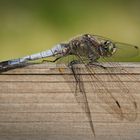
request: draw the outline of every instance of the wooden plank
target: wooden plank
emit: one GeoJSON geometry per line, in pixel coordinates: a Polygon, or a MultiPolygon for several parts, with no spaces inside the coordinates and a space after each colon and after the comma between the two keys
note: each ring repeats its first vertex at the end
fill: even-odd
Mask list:
{"type": "MultiPolygon", "coordinates": [[[[86,116],[84,112],[54,112],[56,113],[50,112],[27,112],[29,113],[25,112],[1,112],[0,117],[0,123],[21,123],[25,122],[26,123],[30,122],[34,123],[39,122],[45,123],[46,122],[53,122],[70,123],[79,122],[83,123],[88,122],[88,118],[86,116]]],[[[113,118],[115,117],[109,113],[105,112],[93,112],[92,115],[92,119],[94,123],[124,123],[122,124],[128,123],[128,120],[125,120],[121,121],[117,118],[113,118]]],[[[139,117],[138,115],[138,119],[133,123],[135,124],[140,123],[139,117]]]]}
{"type": "MultiPolygon", "coordinates": [[[[70,72],[67,67],[67,66],[63,64],[59,65],[54,64],[50,63],[42,63],[44,64],[30,65],[25,66],[27,67],[15,69],[8,71],[2,74],[11,75],[40,75],[60,75],[60,73],[58,69],[58,68],[65,69],[66,69],[65,74],[71,73],[70,72]]],[[[125,68],[125,71],[127,71],[127,73],[133,73],[138,74],[140,73],[139,68],[140,70],[140,64],[139,62],[137,63],[117,63],[116,65],[116,63],[112,65],[110,65],[107,63],[101,64],[108,68],[113,69],[113,73],[119,73],[117,72],[121,73],[120,72],[124,73],[123,69],[121,72],[121,68],[125,68]],[[118,72],[117,66],[118,67],[120,68],[118,72]]],[[[107,73],[106,70],[103,69],[95,66],[92,66],[95,72],[101,74],[103,73],[107,73]]]]}
{"type": "MultiPolygon", "coordinates": [[[[1,75],[0,83],[1,82],[25,82],[23,81],[28,82],[49,82],[47,83],[52,82],[57,82],[55,83],[62,81],[60,82],[65,82],[65,80],[62,75],[43,75],[45,76],[39,75],[1,75]]],[[[118,76],[120,80],[123,81],[129,82],[130,80],[130,77],[131,79],[131,82],[135,81],[133,82],[139,81],[140,83],[140,77],[139,79],[138,75],[132,74],[128,76],[120,74],[117,74],[117,78],[118,76]],[[131,77],[133,77],[132,79],[131,77]]],[[[103,81],[107,81],[110,82],[115,81],[114,79],[116,75],[112,75],[113,79],[109,79],[108,75],[104,74],[100,75],[98,75],[96,76],[100,79],[102,78],[103,81]]],[[[87,75],[83,75],[83,80],[86,81],[87,79],[87,75]]],[[[69,79],[69,82],[73,82],[73,79],[69,79]]],[[[95,78],[94,81],[97,81],[95,78]]]]}
{"type": "MultiPolygon", "coordinates": [[[[38,93],[40,94],[36,93],[35,94],[29,93],[25,94],[11,93],[1,93],[0,105],[1,104],[23,104],[27,103],[25,104],[36,103],[44,103],[48,104],[53,103],[51,104],[55,103],[59,104],[60,103],[66,103],[64,104],[72,103],[76,103],[76,101],[74,95],[75,94],[67,93],[60,93],[58,94],[60,95],[56,95],[59,93],[45,93],[46,94],[42,93],[38,93]]],[[[87,93],[88,99],[89,97],[88,102],[91,103],[99,103],[99,101],[97,99],[97,95],[95,95],[99,93],[87,93]]],[[[122,96],[118,95],[118,93],[113,93],[114,96],[118,96],[118,100],[123,103],[127,103],[128,98],[122,99],[122,96]]],[[[136,93],[132,95],[135,97],[136,102],[139,102],[140,94],[138,93],[136,93]]],[[[104,92],[103,94],[105,94],[104,92]]]]}
{"type": "MultiPolygon", "coordinates": [[[[71,90],[67,83],[66,82],[64,83],[54,82],[56,83],[51,82],[53,83],[47,82],[3,82],[1,83],[0,84],[0,89],[1,93],[5,93],[6,92],[11,93],[15,92],[13,93],[26,93],[24,92],[28,93],[32,92],[32,93],[36,92],[41,93],[41,92],[45,93],[52,92],[50,91],[55,92],[56,92],[56,93],[61,91],[66,92],[70,92],[71,90]],[[55,88],[55,90],[51,90],[54,88],[55,88]]],[[[139,82],[123,82],[128,85],[126,86],[131,88],[130,89],[134,91],[134,88],[137,93],[139,91],[135,89],[139,89],[139,82]]],[[[119,90],[117,86],[115,88],[114,84],[116,83],[112,82],[111,81],[111,85],[110,82],[104,82],[105,85],[110,87],[110,90],[115,90],[115,89],[119,90]]],[[[92,87],[87,83],[85,83],[85,86],[88,91],[88,92],[92,90],[95,91],[97,90],[95,85],[95,88],[94,86],[92,87]]],[[[94,82],[96,86],[98,83],[94,82]]]]}
{"type": "MultiPolygon", "coordinates": [[[[74,84],[74,80],[71,76],[70,70],[64,65],[58,65],[48,63],[44,64],[29,65],[29,66],[8,71],[0,74],[0,139],[5,140],[23,140],[27,139],[42,140],[61,140],[65,139],[70,140],[117,140],[126,140],[139,139],[140,135],[140,110],[139,106],[140,98],[140,63],[114,63],[111,65],[105,63],[102,65],[106,66],[109,71],[98,67],[92,66],[96,76],[96,78],[92,80],[88,78],[89,73],[86,73],[85,70],[81,71],[82,76],[87,94],[88,102],[90,107],[92,119],[95,129],[96,137],[94,137],[90,127],[88,119],[85,112],[77,102],[75,96],[70,87],[69,84],[74,84]],[[105,94],[107,93],[102,89],[100,82],[101,79],[103,84],[106,87],[121,104],[129,107],[128,96],[121,96],[120,84],[123,80],[123,84],[129,89],[129,94],[133,96],[137,104],[137,111],[136,109],[137,116],[136,120],[130,121],[126,119],[121,120],[117,118],[117,114],[112,113],[107,111],[108,104],[113,104],[113,101],[104,102],[98,98],[98,93],[105,94]],[[65,75],[62,75],[59,70],[59,68],[63,71],[65,75]],[[67,82],[64,76],[70,77],[67,82]],[[121,82],[117,82],[119,78],[121,82]],[[93,82],[92,86],[91,86],[90,82],[93,82]]],[[[134,112],[129,113],[129,115],[133,115],[134,112]]]]}

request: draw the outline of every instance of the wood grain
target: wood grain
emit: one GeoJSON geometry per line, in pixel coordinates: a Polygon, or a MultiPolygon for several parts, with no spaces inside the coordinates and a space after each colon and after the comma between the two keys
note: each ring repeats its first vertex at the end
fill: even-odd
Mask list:
{"type": "MultiPolygon", "coordinates": [[[[70,72],[66,66],[62,65],[58,65],[47,63],[43,64],[38,64],[27,66],[28,67],[14,69],[0,74],[0,140],[95,140],[138,140],[140,137],[140,116],[139,118],[140,111],[139,107],[140,97],[140,63],[117,63],[116,67],[112,67],[112,66],[104,63],[104,65],[110,69],[112,69],[110,73],[103,69],[98,67],[93,66],[96,76],[103,81],[104,85],[108,86],[108,87],[115,97],[123,104],[128,104],[127,99],[119,96],[120,90],[118,86],[111,86],[117,84],[117,78],[115,81],[115,76],[117,75],[121,81],[125,84],[134,98],[137,104],[137,116],[136,120],[132,121],[125,120],[120,120],[112,114],[108,112],[103,108],[108,105],[103,102],[101,102],[97,99],[98,89],[93,87],[92,89],[89,85],[90,79],[87,78],[87,73],[82,73],[85,84],[87,95],[92,117],[92,119],[95,129],[96,137],[93,136],[86,114],[77,102],[74,95],[71,90],[68,83],[74,82],[73,78],[68,80],[70,81],[65,81],[63,74],[59,72],[58,68],[65,69],[65,75],[69,75],[70,72]],[[114,78],[108,80],[108,74],[111,74],[114,78]],[[118,67],[124,68],[119,71],[118,67]]],[[[96,85],[100,84],[98,80],[94,79],[94,84],[96,85]]]]}

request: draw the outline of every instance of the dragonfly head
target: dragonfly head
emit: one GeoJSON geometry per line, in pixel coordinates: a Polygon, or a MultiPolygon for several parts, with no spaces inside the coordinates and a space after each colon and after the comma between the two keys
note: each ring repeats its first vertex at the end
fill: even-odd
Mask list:
{"type": "Polygon", "coordinates": [[[116,48],[115,43],[114,45],[111,41],[108,40],[104,41],[102,44],[101,42],[100,51],[101,56],[108,57],[112,56],[116,51],[116,48]]]}

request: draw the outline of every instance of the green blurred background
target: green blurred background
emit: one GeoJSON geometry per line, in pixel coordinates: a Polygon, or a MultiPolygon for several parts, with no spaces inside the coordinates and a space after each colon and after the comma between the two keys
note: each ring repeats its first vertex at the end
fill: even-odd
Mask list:
{"type": "MultiPolygon", "coordinates": [[[[17,58],[29,54],[35,53],[50,48],[57,43],[62,42],[68,40],[74,36],[85,33],[90,33],[99,35],[107,37],[112,39],[116,41],[124,42],[140,46],[140,0],[77,0],[0,0],[0,61],[8,59],[17,58]]],[[[128,59],[128,61],[140,61],[140,57],[136,57],[132,59],[128,59]]]]}

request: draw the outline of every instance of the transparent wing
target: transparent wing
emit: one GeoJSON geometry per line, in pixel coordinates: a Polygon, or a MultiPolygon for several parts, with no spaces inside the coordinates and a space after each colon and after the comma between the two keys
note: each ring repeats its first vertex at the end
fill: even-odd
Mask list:
{"type": "Polygon", "coordinates": [[[87,117],[89,121],[90,127],[94,136],[95,136],[95,132],[94,127],[92,120],[92,118],[90,108],[89,106],[87,97],[85,88],[81,73],[81,67],[77,67],[79,66],[75,63],[73,62],[78,62],[78,63],[80,62],[78,58],[74,55],[70,56],[71,55],[64,57],[63,57],[58,60],[57,63],[58,64],[60,65],[62,63],[64,66],[64,62],[67,68],[67,69],[63,69],[60,68],[59,70],[62,74],[65,80],[68,84],[71,90],[75,97],[77,102],[81,107],[86,114],[87,117]],[[66,71],[68,69],[67,73],[66,71]]]}
{"type": "MultiPolygon", "coordinates": [[[[93,68],[88,65],[84,64],[84,61],[83,61],[81,56],[78,56],[81,60],[85,66],[86,70],[89,74],[91,79],[91,83],[93,88],[93,94],[96,94],[99,99],[100,99],[101,103],[105,103],[107,105],[103,106],[109,113],[114,115],[118,118],[120,119],[124,119],[124,118],[130,121],[132,121],[136,119],[137,115],[137,104],[135,101],[134,97],[133,97],[125,84],[116,73],[113,72],[113,69],[106,69],[106,80],[108,81],[104,81],[104,77],[98,76],[93,68]],[[94,82],[95,81],[97,82],[94,82]],[[115,89],[117,90],[114,90],[115,89]]],[[[120,66],[116,66],[115,69],[120,71],[122,69],[118,67],[120,66]]],[[[113,66],[113,63],[109,63],[113,66]]]]}
{"type": "Polygon", "coordinates": [[[88,75],[88,78],[90,82],[88,83],[91,84],[92,90],[89,92],[93,92],[91,93],[94,94],[97,100],[99,99],[100,105],[111,114],[115,115],[116,116],[118,117],[116,118],[123,119],[122,109],[120,107],[119,101],[115,99],[115,98],[112,94],[110,90],[105,84],[105,83],[102,78],[103,77],[99,77],[96,75],[95,68],[94,70],[93,66],[87,65],[85,63],[85,70],[88,75]]]}
{"type": "MultiPolygon", "coordinates": [[[[114,69],[115,70],[119,73],[122,69],[118,66],[111,62],[109,63],[115,69],[109,68],[105,69],[106,73],[105,75],[106,77],[106,81],[104,81],[105,77],[99,76],[96,72],[93,66],[92,66],[85,64],[82,58],[83,57],[78,56],[78,57],[79,58],[75,57],[76,60],[79,60],[79,62],[82,62],[83,66],[80,66],[80,67],[79,71],[76,66],[72,68],[75,70],[72,73],[74,80],[75,78],[75,85],[70,85],[70,86],[72,90],[75,89],[74,95],[75,95],[77,101],[81,106],[86,113],[89,119],[89,122],[92,122],[90,110],[88,103],[87,96],[85,96],[86,94],[85,86],[84,81],[81,77],[78,77],[79,72],[82,70],[83,72],[89,74],[85,76],[87,80],[88,78],[90,82],[88,82],[89,86],[92,87],[92,93],[97,96],[101,103],[101,106],[107,111],[114,116],[121,120],[125,118],[126,119],[130,121],[134,121],[137,117],[137,104],[134,98],[128,89],[127,85],[122,81],[117,73],[114,73],[114,69]],[[117,66],[117,70],[116,68],[117,66]]],[[[64,78],[67,80],[69,79],[65,76],[64,78]]],[[[90,123],[90,125],[93,125],[93,123],[90,123]]],[[[133,78],[131,77],[127,76],[129,77],[127,78],[133,78]]],[[[72,77],[69,77],[70,80],[72,77]]],[[[64,57],[63,60],[64,58],[66,62],[66,60],[64,57]]],[[[70,60],[72,60],[71,57],[70,60]]],[[[126,73],[128,72],[126,71],[125,71],[126,73]]]]}
{"type": "Polygon", "coordinates": [[[137,117],[137,104],[135,100],[134,95],[131,94],[134,93],[135,93],[135,88],[133,88],[133,91],[128,90],[130,89],[130,88],[128,84],[130,81],[138,81],[137,77],[133,77],[135,76],[129,72],[128,71],[126,68],[122,67],[120,63],[115,63],[115,58],[111,58],[111,61],[113,61],[113,62],[109,62],[108,58],[103,58],[104,61],[106,65],[110,66],[104,70],[109,74],[107,76],[109,81],[111,82],[110,86],[114,89],[118,89],[117,90],[116,94],[114,91],[115,98],[118,98],[122,107],[122,111],[123,115],[124,118],[130,121],[134,121],[137,117]],[[129,82],[127,82],[128,80],[129,82]]]}
{"type": "Polygon", "coordinates": [[[63,63],[63,65],[65,61],[67,68],[67,64],[75,60],[80,62],[80,64],[76,64],[72,65],[69,71],[72,74],[66,74],[66,69],[61,69],[59,70],[62,74],[64,78],[73,92],[77,102],[79,104],[86,114],[89,121],[90,126],[93,133],[95,135],[94,125],[93,125],[91,113],[87,97],[87,90],[88,88],[92,89],[88,92],[91,92],[97,101],[99,100],[101,107],[102,107],[109,113],[115,117],[121,120],[125,118],[126,119],[130,121],[134,121],[136,119],[137,115],[137,105],[133,96],[130,94],[128,89],[126,85],[120,79],[116,74],[112,75],[113,71],[113,69],[105,69],[106,73],[106,78],[101,76],[102,75],[98,75],[95,70],[96,68],[90,65],[85,64],[82,57],[72,56],[62,57],[58,62],[58,64],[63,63]],[[82,74],[86,74],[86,79],[84,79],[84,75],[82,74]],[[88,78],[88,82],[85,83],[85,82],[88,78]]]}

